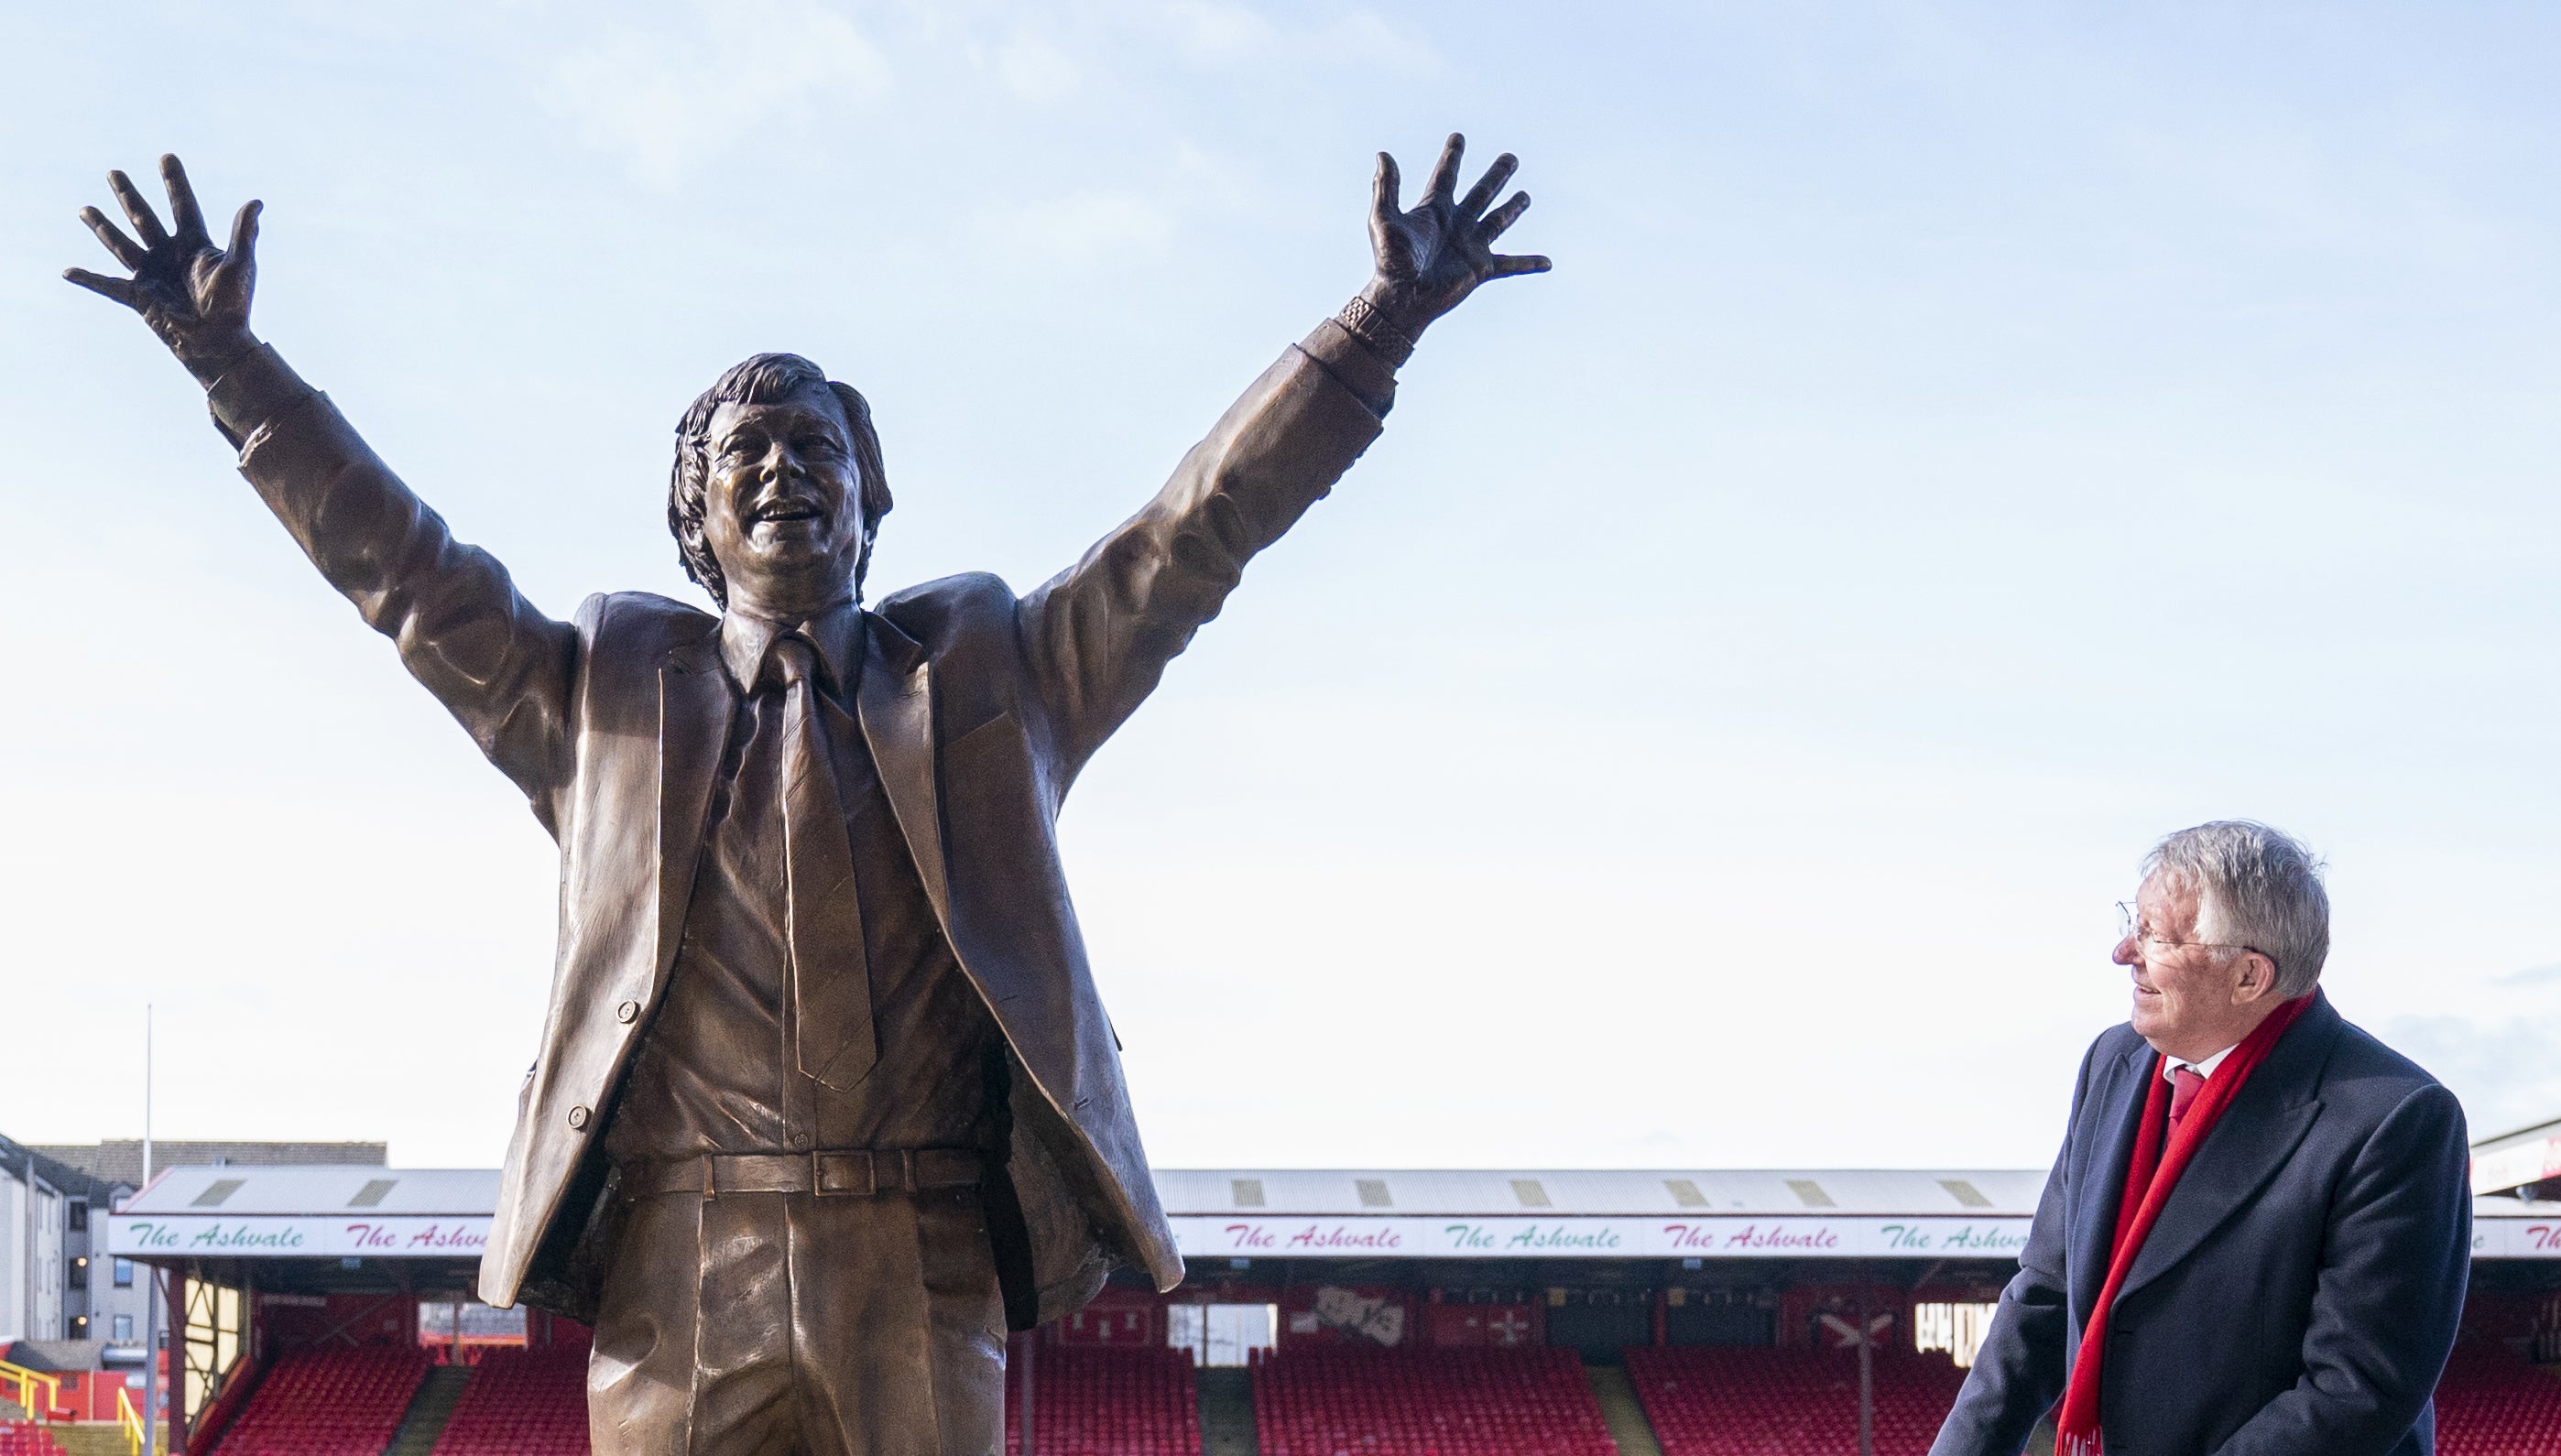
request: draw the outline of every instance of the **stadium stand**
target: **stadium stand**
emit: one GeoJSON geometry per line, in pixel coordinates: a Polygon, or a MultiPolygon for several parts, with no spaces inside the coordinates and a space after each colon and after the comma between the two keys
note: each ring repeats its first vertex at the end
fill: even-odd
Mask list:
{"type": "Polygon", "coordinates": [[[2440,1456],[2545,1456],[2561,1449],[2561,1379],[2491,1341],[2468,1338],[2459,1344],[2436,1392],[2440,1456]]]}
{"type": "MultiPolygon", "coordinates": [[[[1036,1456],[1200,1456],[1201,1441],[1194,1365],[1189,1351],[1149,1347],[1092,1347],[1057,1345],[1040,1348],[1034,1366],[1036,1404],[1034,1431],[1036,1456]]],[[[1006,1452],[1020,1451],[1019,1410],[1011,1399],[1006,1410],[1006,1452]]]]}
{"type": "Polygon", "coordinates": [[[587,1456],[590,1450],[585,1375],[589,1352],[584,1345],[541,1350],[494,1348],[482,1356],[433,1448],[433,1456],[587,1456]]]}
{"type": "MultiPolygon", "coordinates": [[[[1702,1347],[1698,1348],[1638,1348],[1625,1351],[1627,1371],[1666,1456],[1832,1456],[1855,1445],[1859,1370],[1854,1352],[1702,1347]]],[[[1878,1351],[1874,1365],[1876,1456],[1924,1456],[1964,1376],[1945,1356],[1878,1351]]]]}
{"type": "Polygon", "coordinates": [[[1341,1347],[1258,1353],[1252,1371],[1261,1456],[1618,1456],[1576,1353],[1554,1348],[1411,1350],[1341,1347]]]}
{"type": "Polygon", "coordinates": [[[381,1456],[431,1365],[428,1355],[415,1348],[368,1347],[311,1350],[281,1359],[211,1451],[219,1456],[381,1456]]]}
{"type": "Polygon", "coordinates": [[[62,1450],[51,1431],[43,1425],[32,1422],[9,1421],[0,1423],[0,1456],[62,1456],[62,1450]]]}

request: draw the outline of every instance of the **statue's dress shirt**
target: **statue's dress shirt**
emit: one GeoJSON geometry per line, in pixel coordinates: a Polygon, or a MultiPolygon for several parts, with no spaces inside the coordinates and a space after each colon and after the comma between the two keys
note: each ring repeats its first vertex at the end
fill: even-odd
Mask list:
{"type": "Polygon", "coordinates": [[[1003,1058],[990,1017],[943,936],[852,713],[867,648],[861,612],[848,603],[798,626],[820,662],[818,717],[846,817],[854,862],[879,1057],[870,1075],[850,1090],[834,1090],[799,1070],[794,1052],[797,1013],[788,959],[782,812],[785,695],[767,661],[783,626],[733,612],[721,624],[722,658],[738,702],[714,793],[701,859],[668,991],[644,1038],[605,1139],[614,1161],[683,1159],[710,1153],[793,1153],[822,1149],[959,1147],[1001,1151],[986,1118],[1001,1105],[1003,1058]]]}

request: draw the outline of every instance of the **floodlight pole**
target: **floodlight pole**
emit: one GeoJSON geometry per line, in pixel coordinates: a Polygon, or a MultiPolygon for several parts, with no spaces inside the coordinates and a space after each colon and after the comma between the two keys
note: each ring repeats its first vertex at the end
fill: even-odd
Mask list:
{"type": "Polygon", "coordinates": [[[153,1005],[146,1002],[145,1072],[141,1183],[147,1187],[153,1174],[152,1108],[153,1100],[153,1005]]]}

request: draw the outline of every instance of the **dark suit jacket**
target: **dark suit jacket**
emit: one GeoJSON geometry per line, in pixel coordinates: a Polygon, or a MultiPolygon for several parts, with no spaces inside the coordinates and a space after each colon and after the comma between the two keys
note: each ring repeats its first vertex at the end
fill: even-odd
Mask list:
{"type": "MultiPolygon", "coordinates": [[[[1020,598],[993,575],[958,575],[898,593],[879,605],[871,631],[896,671],[863,674],[857,715],[927,891],[959,960],[1012,1050],[1014,1134],[1009,1163],[986,1191],[1013,1322],[1055,1318],[1090,1299],[1113,1264],[1137,1265],[1168,1289],[1183,1275],[1130,1113],[1113,1034],[1094,988],[1052,828],[1074,777],[1237,584],[1245,561],[1280,537],[1376,436],[1393,376],[1329,323],[1257,380],[1147,506],[1055,579],[1020,598]]],[[[455,540],[328,404],[263,348],[218,380],[210,398],[217,422],[242,450],[242,469],[307,554],[524,793],[562,850],[559,950],[541,1052],[526,1080],[479,1285],[483,1299],[592,1317],[617,1205],[599,1146],[623,1069],[668,981],[731,708],[710,613],[647,593],[591,596],[571,623],[549,619],[524,599],[496,560],[455,540]]]]}
{"type": "MultiPolygon", "coordinates": [[[[2214,1127],[2179,1181],[2117,1296],[2104,1354],[2101,1412],[2107,1456],[2426,1456],[2435,1449],[2431,1395],[2453,1345],[2471,1266],[2469,1147],[2458,1101],[2426,1072],[2341,1018],[2322,994],[2283,1038],[2214,1127]]],[[[1932,1456],[2013,1456],[2062,1392],[2104,1275],[2131,1149],[2157,1055],[2126,1025],[2101,1035],[2083,1061],[2066,1142],[2046,1185],[2025,1253],[1932,1456]]]]}

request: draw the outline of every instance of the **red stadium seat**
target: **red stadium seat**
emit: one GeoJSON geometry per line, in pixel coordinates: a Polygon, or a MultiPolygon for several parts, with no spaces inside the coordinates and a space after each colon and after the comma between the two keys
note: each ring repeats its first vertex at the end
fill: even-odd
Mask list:
{"type": "MultiPolygon", "coordinates": [[[[1856,1447],[1859,1373],[1855,1352],[1746,1348],[1635,1348],[1624,1353],[1628,1374],[1666,1456],[1833,1456],[1856,1447]]],[[[1964,1376],[1945,1355],[1879,1351],[1874,1359],[1874,1448],[1878,1456],[1925,1456],[1964,1376]]]]}
{"type": "Polygon", "coordinates": [[[1344,1346],[1293,1349],[1258,1357],[1252,1372],[1261,1456],[1616,1456],[1616,1448],[1576,1354],[1565,1349],[1377,1349],[1344,1346]]]}
{"type": "MultiPolygon", "coordinates": [[[[1034,1424],[1036,1456],[1200,1456],[1200,1434],[1196,1376],[1190,1353],[1166,1348],[1043,1345],[1034,1361],[1036,1409],[1034,1424]]],[[[1019,1408],[1012,1398],[1007,1399],[1005,1452],[1020,1452],[1019,1408]]]]}
{"type": "Polygon", "coordinates": [[[2561,1379],[2490,1341],[2467,1338],[2458,1345],[2436,1392],[2439,1456],[2543,1456],[2561,1449],[2561,1379]]]}
{"type": "Polygon", "coordinates": [[[412,1347],[310,1350],[285,1357],[270,1371],[238,1418],[212,1449],[216,1456],[380,1456],[398,1427],[430,1365],[427,1355],[412,1347]]]}
{"type": "Polygon", "coordinates": [[[538,1350],[501,1348],[488,1351],[474,1369],[433,1450],[435,1456],[589,1456],[590,1446],[585,1380],[589,1351],[583,1346],[538,1350]]]}
{"type": "Polygon", "coordinates": [[[0,1421],[0,1456],[63,1456],[63,1449],[49,1428],[36,1422],[0,1421]]]}

